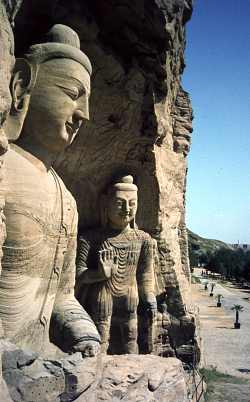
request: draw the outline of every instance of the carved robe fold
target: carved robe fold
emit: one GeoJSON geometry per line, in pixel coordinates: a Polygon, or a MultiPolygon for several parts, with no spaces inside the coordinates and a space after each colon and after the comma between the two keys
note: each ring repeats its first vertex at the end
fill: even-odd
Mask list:
{"type": "Polygon", "coordinates": [[[152,240],[148,234],[138,229],[131,229],[127,233],[118,235],[114,232],[102,230],[90,232],[86,233],[80,240],[77,261],[77,282],[81,280],[81,275],[86,269],[93,270],[97,270],[99,251],[107,249],[112,249],[115,253],[118,259],[118,268],[116,273],[112,275],[110,279],[87,286],[87,284],[77,291],[78,299],[88,310],[92,316],[106,317],[112,314],[113,307],[118,311],[130,313],[136,313],[137,307],[140,299],[141,302],[145,301],[149,295],[154,295],[154,284],[153,249],[152,240]]]}
{"type": "Polygon", "coordinates": [[[7,238],[3,248],[2,274],[0,280],[0,312],[6,337],[20,346],[27,347],[40,352],[49,346],[49,337],[61,348],[68,352],[77,341],[87,339],[100,339],[97,331],[90,318],[74,297],[76,240],[77,228],[77,210],[75,201],[53,169],[46,172],[40,172],[30,159],[28,153],[15,146],[13,150],[8,151],[6,155],[6,174],[8,181],[5,210],[7,234],[7,238]]]}

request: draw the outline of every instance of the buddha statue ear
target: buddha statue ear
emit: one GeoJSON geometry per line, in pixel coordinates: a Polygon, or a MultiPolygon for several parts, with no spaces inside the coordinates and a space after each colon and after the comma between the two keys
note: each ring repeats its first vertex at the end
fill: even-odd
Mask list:
{"type": "Polygon", "coordinates": [[[12,98],[12,103],[10,113],[6,121],[5,128],[6,133],[9,141],[13,141],[17,139],[21,132],[25,118],[26,117],[29,105],[31,92],[35,84],[37,73],[38,67],[35,65],[31,65],[27,60],[23,59],[16,59],[15,67],[13,72],[10,86],[10,90],[12,98]]]}

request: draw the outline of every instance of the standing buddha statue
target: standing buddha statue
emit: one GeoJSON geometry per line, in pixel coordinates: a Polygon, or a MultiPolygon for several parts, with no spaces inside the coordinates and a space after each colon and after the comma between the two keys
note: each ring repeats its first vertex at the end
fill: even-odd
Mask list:
{"type": "Polygon", "coordinates": [[[101,198],[101,215],[102,227],[96,230],[91,230],[87,232],[80,238],[77,262],[76,291],[77,297],[80,302],[86,309],[94,321],[101,336],[101,352],[111,352],[115,350],[110,339],[110,334],[114,326],[116,326],[115,336],[120,331],[120,337],[118,334],[119,353],[138,353],[137,341],[138,333],[138,305],[140,311],[145,312],[153,320],[157,309],[154,286],[154,267],[153,244],[151,236],[136,227],[135,220],[138,200],[137,187],[133,182],[133,177],[129,175],[118,178],[110,184],[101,198]]]}

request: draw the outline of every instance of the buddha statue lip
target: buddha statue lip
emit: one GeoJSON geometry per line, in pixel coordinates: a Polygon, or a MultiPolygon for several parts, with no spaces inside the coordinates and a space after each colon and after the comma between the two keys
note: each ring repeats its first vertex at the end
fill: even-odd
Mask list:
{"type": "Polygon", "coordinates": [[[131,214],[120,214],[120,216],[121,220],[125,223],[129,223],[131,218],[131,214]]]}
{"type": "Polygon", "coordinates": [[[124,218],[128,217],[132,215],[130,212],[123,212],[119,214],[120,216],[124,218]]]}

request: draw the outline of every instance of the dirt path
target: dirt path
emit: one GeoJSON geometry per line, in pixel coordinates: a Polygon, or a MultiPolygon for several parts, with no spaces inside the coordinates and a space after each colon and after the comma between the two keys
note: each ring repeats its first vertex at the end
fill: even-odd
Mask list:
{"type": "Polygon", "coordinates": [[[250,302],[246,300],[246,293],[237,289],[232,288],[228,289],[218,283],[217,282],[214,291],[214,295],[221,294],[225,297],[222,300],[223,308],[217,308],[216,305],[217,300],[213,297],[209,297],[209,291],[204,291],[204,284],[193,284],[193,297],[195,302],[199,307],[201,327],[201,334],[203,345],[205,367],[216,367],[218,371],[232,375],[245,378],[250,380],[250,302]],[[244,307],[244,311],[240,313],[241,329],[234,329],[235,312],[230,309],[235,304],[239,304],[244,307]]]}

